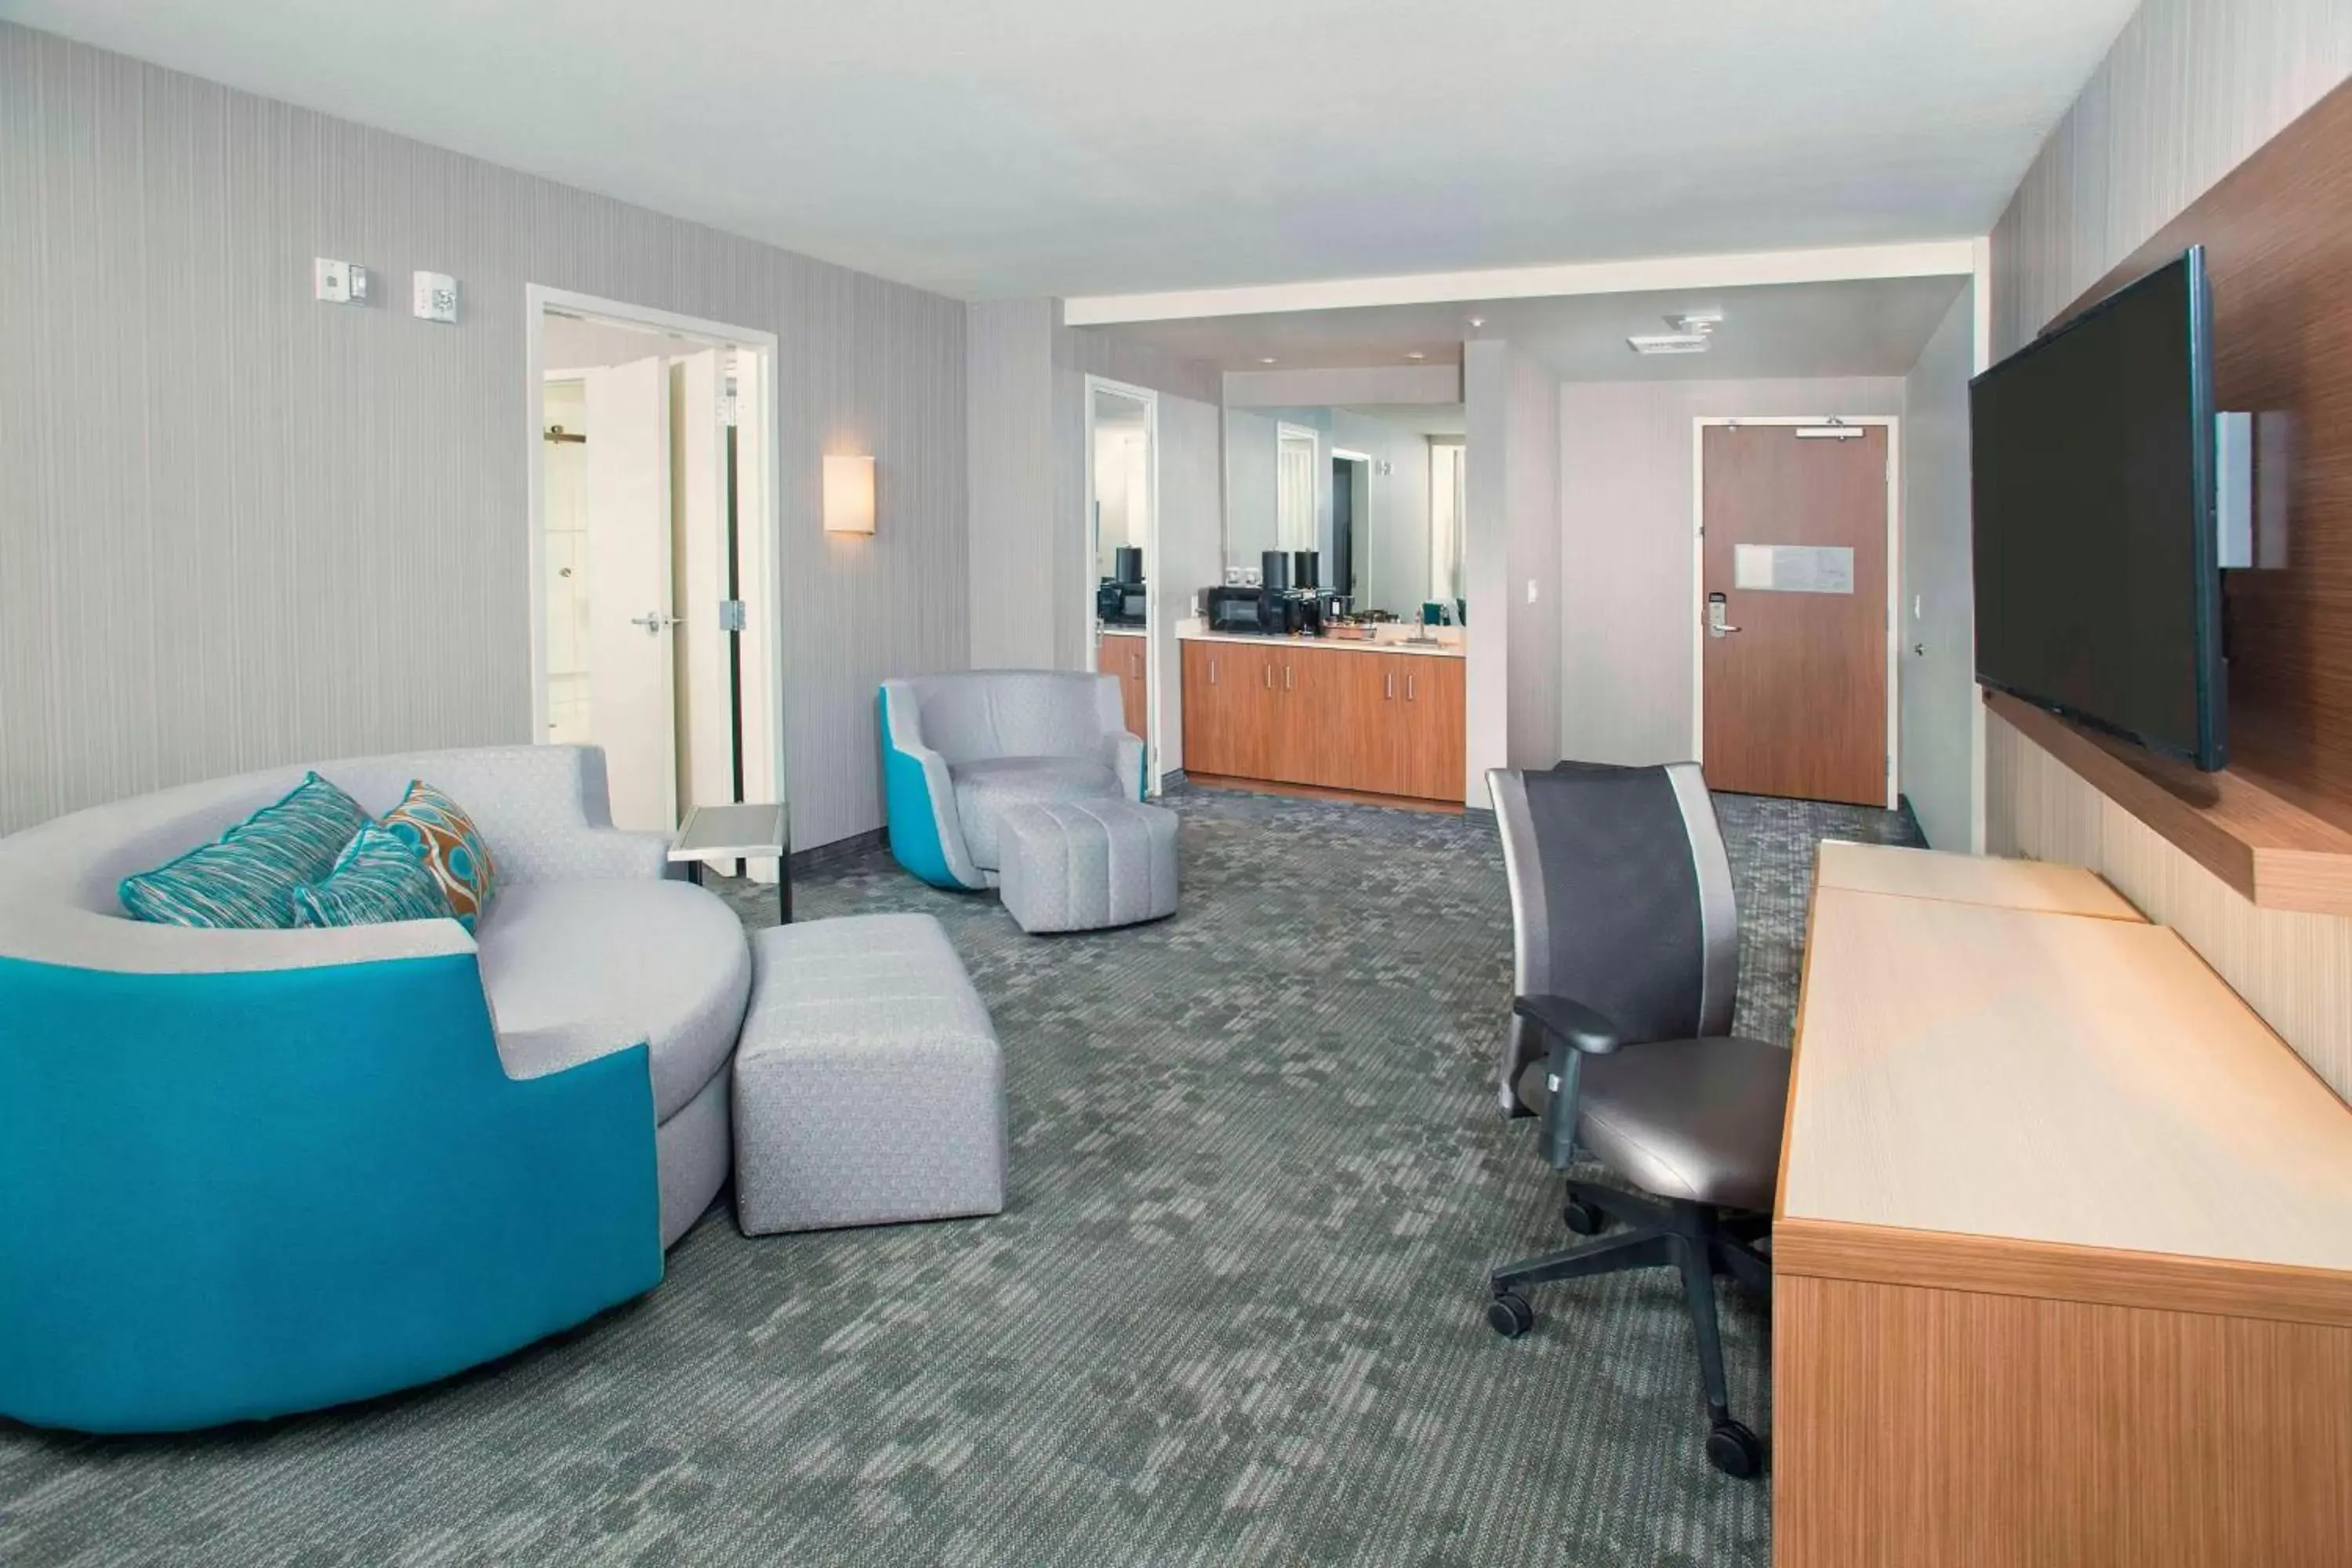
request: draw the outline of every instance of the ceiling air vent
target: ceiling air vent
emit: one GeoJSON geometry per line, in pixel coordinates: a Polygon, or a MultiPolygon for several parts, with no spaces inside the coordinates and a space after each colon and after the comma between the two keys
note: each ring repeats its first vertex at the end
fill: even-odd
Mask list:
{"type": "Polygon", "coordinates": [[[1641,355],[1696,354],[1707,352],[1712,332],[1724,321],[1720,310],[1693,310],[1664,318],[1670,330],[1667,333],[1629,335],[1628,345],[1641,355]]]}

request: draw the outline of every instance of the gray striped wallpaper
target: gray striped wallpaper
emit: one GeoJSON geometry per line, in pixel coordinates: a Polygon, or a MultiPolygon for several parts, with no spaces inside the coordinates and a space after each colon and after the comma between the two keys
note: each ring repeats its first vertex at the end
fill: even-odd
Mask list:
{"type": "Polygon", "coordinates": [[[971,660],[975,668],[1052,668],[1057,664],[1052,600],[1042,600],[1055,581],[1055,531],[1050,526],[1058,497],[1055,416],[1056,374],[1052,353],[1059,310],[1051,300],[979,301],[967,307],[966,381],[969,402],[970,577],[971,660]]]}
{"type": "Polygon", "coordinates": [[[813,847],[879,824],[872,692],[881,677],[968,662],[964,305],[391,135],[0,23],[0,832],[79,806],[179,782],[309,757],[525,739],[530,718],[523,289],[531,281],[773,331],[779,336],[789,791],[796,845],[813,847]],[[877,457],[880,524],[873,539],[826,538],[817,525],[819,458],[827,449],[877,457]],[[361,261],[376,276],[377,300],[363,310],[313,303],[309,269],[316,254],[361,261]],[[434,327],[406,314],[408,275],[420,268],[454,274],[463,293],[459,325],[434,327]]]}
{"type": "Polygon", "coordinates": [[[2004,355],[2030,341],[2052,318],[2280,130],[2352,74],[2352,0],[2146,0],[2035,160],[1995,230],[1993,237],[1994,351],[2004,355]]]}

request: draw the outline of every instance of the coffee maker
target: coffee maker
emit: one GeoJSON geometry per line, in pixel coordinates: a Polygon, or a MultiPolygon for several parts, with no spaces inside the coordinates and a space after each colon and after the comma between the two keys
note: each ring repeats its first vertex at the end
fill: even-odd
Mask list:
{"type": "Polygon", "coordinates": [[[1143,626],[1147,619],[1147,594],[1143,575],[1141,549],[1122,545],[1115,549],[1113,576],[1101,580],[1097,591],[1097,618],[1101,624],[1118,626],[1143,626]]]}
{"type": "Polygon", "coordinates": [[[1319,552],[1310,549],[1293,552],[1271,551],[1264,553],[1264,581],[1270,584],[1280,581],[1280,589],[1267,588],[1261,615],[1270,631],[1281,635],[1322,637],[1324,597],[1318,586],[1319,552]]]}

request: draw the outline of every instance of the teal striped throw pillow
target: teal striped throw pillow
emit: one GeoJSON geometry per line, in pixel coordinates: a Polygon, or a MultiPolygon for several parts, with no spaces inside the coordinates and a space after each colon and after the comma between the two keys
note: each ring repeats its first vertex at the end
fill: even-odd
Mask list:
{"type": "Polygon", "coordinates": [[[313,772],[281,800],[257,812],[211,843],[198,847],[156,868],[122,879],[117,889],[124,910],[138,921],[212,929],[285,929],[295,924],[294,889],[326,877],[356,831],[372,821],[365,811],[340,788],[313,772]]]}
{"type": "Polygon", "coordinates": [[[451,908],[420,851],[395,831],[373,823],[359,828],[322,880],[298,888],[293,894],[297,925],[307,928],[349,926],[452,917],[451,908]]]}

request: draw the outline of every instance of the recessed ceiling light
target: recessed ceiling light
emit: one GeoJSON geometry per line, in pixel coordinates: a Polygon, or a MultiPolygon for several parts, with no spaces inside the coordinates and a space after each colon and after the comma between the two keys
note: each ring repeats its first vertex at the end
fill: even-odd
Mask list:
{"type": "Polygon", "coordinates": [[[1469,325],[1474,329],[1481,329],[1486,323],[1484,318],[1474,317],[1469,319],[1469,325]]]}
{"type": "Polygon", "coordinates": [[[1270,365],[1277,363],[1276,359],[1271,356],[1260,357],[1259,363],[1262,364],[1270,365]]]}
{"type": "Polygon", "coordinates": [[[1418,361],[1425,359],[1426,355],[1422,352],[1408,352],[1405,357],[1409,360],[1418,361]]]}

